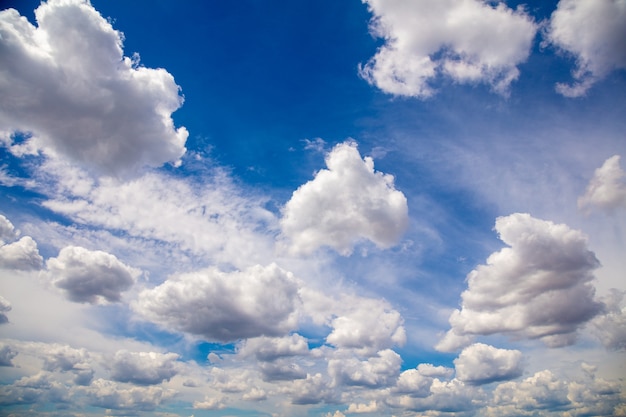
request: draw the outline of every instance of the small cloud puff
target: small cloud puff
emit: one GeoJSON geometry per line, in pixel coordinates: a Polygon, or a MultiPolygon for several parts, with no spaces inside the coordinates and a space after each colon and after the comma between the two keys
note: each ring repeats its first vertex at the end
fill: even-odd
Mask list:
{"type": "Polygon", "coordinates": [[[48,259],[46,263],[47,269],[54,285],[64,291],[68,299],[75,302],[95,304],[110,302],[117,302],[121,300],[121,293],[131,288],[141,272],[124,264],[113,255],[102,251],[92,251],[78,246],[67,246],[60,251],[58,257],[48,259]]]}
{"type": "Polygon", "coordinates": [[[375,243],[378,247],[387,248],[395,244],[407,227],[408,221],[408,213],[407,200],[403,193],[395,189],[392,176],[374,171],[373,159],[369,157],[362,159],[354,142],[347,142],[335,146],[326,157],[327,169],[320,170],[313,179],[296,190],[284,208],[280,223],[283,235],[292,241],[290,249],[295,254],[309,254],[322,246],[331,247],[343,255],[350,255],[357,240],[367,239],[375,243]]]}
{"type": "Polygon", "coordinates": [[[30,236],[24,236],[15,242],[11,242],[18,237],[18,233],[11,222],[4,216],[0,214],[0,268],[20,270],[37,270],[42,267],[43,259],[39,253],[36,242],[30,236]]]}
{"type": "Polygon", "coordinates": [[[420,0],[408,2],[392,2],[380,0],[363,0],[374,15],[371,26],[374,33],[386,41],[371,60],[359,69],[361,76],[371,84],[390,94],[425,98],[435,94],[431,82],[439,76],[446,76],[459,83],[488,83],[497,93],[506,94],[510,85],[519,75],[518,65],[527,59],[538,27],[522,9],[512,10],[502,2],[487,2],[475,0],[464,1],[442,0],[420,0]]]}
{"type": "Polygon", "coordinates": [[[593,178],[590,181],[584,194],[578,200],[578,207],[582,210],[589,210],[596,208],[603,210],[610,213],[619,208],[626,208],[626,173],[620,168],[620,155],[614,155],[606,160],[601,167],[595,170],[593,178]]]}

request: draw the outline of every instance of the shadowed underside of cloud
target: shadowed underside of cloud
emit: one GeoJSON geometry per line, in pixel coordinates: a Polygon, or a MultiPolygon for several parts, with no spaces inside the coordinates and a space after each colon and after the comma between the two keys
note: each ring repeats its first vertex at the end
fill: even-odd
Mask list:
{"type": "Polygon", "coordinates": [[[453,312],[450,318],[451,329],[436,347],[442,351],[452,351],[469,343],[473,336],[506,333],[521,337],[542,339],[549,346],[561,346],[573,343],[578,328],[602,311],[604,305],[594,299],[595,290],[591,283],[594,278],[592,271],[600,265],[593,252],[588,250],[586,237],[582,233],[562,224],[536,219],[527,214],[518,214],[497,218],[495,228],[503,242],[511,246],[492,254],[487,260],[487,264],[479,266],[468,275],[468,289],[462,293],[462,308],[453,312]]]}
{"type": "Polygon", "coordinates": [[[0,124],[4,129],[33,133],[38,145],[68,156],[83,165],[102,173],[115,175],[128,174],[143,166],[159,166],[166,162],[176,162],[184,153],[188,133],[184,127],[176,129],[170,114],[181,106],[183,100],[172,76],[163,69],[151,69],[139,66],[137,56],[133,59],[123,56],[122,43],[124,37],[85,0],[50,0],[35,11],[38,27],[33,26],[14,9],[0,11],[0,53],[3,58],[0,62],[0,124]]]}

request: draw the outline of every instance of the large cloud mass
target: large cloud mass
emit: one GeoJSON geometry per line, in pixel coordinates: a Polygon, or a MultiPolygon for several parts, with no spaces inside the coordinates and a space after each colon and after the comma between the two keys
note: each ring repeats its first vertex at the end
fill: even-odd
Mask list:
{"type": "Polygon", "coordinates": [[[82,247],[70,246],[62,249],[57,257],[48,259],[46,265],[54,283],[57,287],[65,291],[67,297],[72,301],[89,303],[94,304],[102,302],[115,302],[120,301],[122,292],[128,290],[141,272],[120,262],[115,256],[102,251],[91,251],[82,247]]]}
{"type": "Polygon", "coordinates": [[[308,254],[321,246],[330,246],[345,256],[350,254],[355,243],[361,239],[369,239],[382,248],[387,248],[395,244],[408,225],[408,212],[407,201],[403,193],[395,189],[392,176],[374,171],[373,159],[369,157],[362,159],[354,142],[347,142],[338,145],[326,156],[327,169],[320,170],[313,179],[296,190],[284,209],[281,225],[284,235],[292,240],[292,250],[296,253],[308,254]]]}
{"type": "Polygon", "coordinates": [[[461,83],[487,82],[499,93],[507,93],[510,83],[519,76],[518,65],[527,59],[537,28],[531,18],[522,9],[510,10],[502,1],[493,6],[486,1],[424,0],[411,1],[391,0],[363,0],[373,14],[372,28],[376,35],[385,39],[385,43],[368,63],[361,68],[361,74],[367,81],[388,93],[422,98],[432,95],[434,91],[430,83],[437,77],[443,75],[461,83]]]}
{"type": "Polygon", "coordinates": [[[46,145],[106,174],[125,173],[144,165],[159,166],[166,162],[178,160],[185,151],[184,145],[188,134],[185,128],[175,129],[171,115],[183,102],[173,76],[163,69],[151,69],[139,66],[137,61],[123,56],[122,44],[123,36],[85,0],[50,0],[35,11],[38,27],[33,26],[14,9],[0,11],[0,126],[2,130],[31,132],[46,145]]]}
{"type": "Polygon", "coordinates": [[[159,286],[141,293],[135,307],[138,312],[147,319],[173,330],[181,331],[201,336],[208,340],[226,342],[246,338],[262,336],[277,336],[294,328],[297,323],[297,308],[299,303],[298,284],[293,275],[274,264],[265,267],[258,265],[245,270],[228,273],[212,268],[202,271],[175,276],[159,286]]]}
{"type": "Polygon", "coordinates": [[[588,250],[586,237],[580,232],[563,225],[536,219],[527,214],[516,214],[496,219],[495,228],[504,242],[510,246],[492,254],[487,260],[487,264],[480,266],[468,274],[468,289],[462,293],[462,308],[453,312],[449,320],[452,328],[437,347],[442,350],[453,350],[468,342],[470,336],[498,333],[509,333],[530,338],[540,338],[552,347],[573,343],[576,331],[582,325],[601,311],[602,304],[594,300],[595,288],[590,284],[594,278],[592,271],[600,265],[593,252],[588,250]]]}
{"type": "Polygon", "coordinates": [[[616,69],[626,69],[626,0],[561,0],[551,17],[548,33],[548,41],[557,47],[573,55],[577,61],[577,66],[573,74],[575,81],[572,85],[562,84],[557,84],[557,91],[566,96],[573,97],[584,95],[594,82],[616,69]]]}

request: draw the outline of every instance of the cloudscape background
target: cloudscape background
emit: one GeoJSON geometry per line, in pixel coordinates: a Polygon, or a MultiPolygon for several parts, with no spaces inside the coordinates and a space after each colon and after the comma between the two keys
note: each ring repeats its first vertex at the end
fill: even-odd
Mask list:
{"type": "Polygon", "coordinates": [[[626,172],[626,0],[493,1],[419,0],[188,1],[4,0],[0,20],[0,416],[152,415],[157,416],[626,416],[626,172]]]}

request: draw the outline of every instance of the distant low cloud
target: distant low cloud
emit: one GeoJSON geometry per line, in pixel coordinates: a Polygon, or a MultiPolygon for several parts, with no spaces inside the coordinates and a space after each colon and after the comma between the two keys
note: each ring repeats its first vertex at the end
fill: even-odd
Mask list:
{"type": "Polygon", "coordinates": [[[177,361],[180,355],[173,353],[168,353],[164,354],[155,352],[131,352],[122,350],[115,353],[110,366],[112,379],[119,382],[128,382],[139,385],[155,385],[170,379],[179,373],[181,369],[180,365],[177,361]]]}
{"type": "Polygon", "coordinates": [[[47,269],[54,285],[64,291],[68,299],[77,302],[95,304],[106,302],[117,302],[121,300],[121,293],[131,288],[140,274],[139,270],[128,266],[118,260],[115,256],[102,251],[92,251],[78,246],[67,246],[60,251],[58,257],[48,259],[46,263],[47,269]]]}
{"type": "Polygon", "coordinates": [[[562,83],[557,84],[557,91],[567,97],[576,97],[584,95],[595,82],[617,69],[626,69],[626,18],[626,0],[560,0],[556,10],[552,13],[547,33],[547,41],[556,47],[574,56],[576,60],[576,68],[572,74],[575,82],[569,85],[562,83]]]}
{"type": "Polygon", "coordinates": [[[619,208],[626,208],[626,173],[620,168],[620,155],[614,155],[606,160],[601,167],[595,170],[593,178],[590,181],[584,194],[578,200],[578,207],[582,210],[590,210],[596,208],[603,210],[607,212],[611,212],[619,208]]]}
{"type": "Polygon", "coordinates": [[[456,372],[456,378],[471,385],[480,385],[498,381],[513,379],[521,375],[523,370],[521,359],[523,354],[517,350],[500,349],[481,343],[477,343],[465,348],[458,357],[454,361],[456,372]]]}
{"type": "Polygon", "coordinates": [[[382,248],[388,248],[396,243],[408,225],[408,213],[407,200],[403,193],[395,189],[392,176],[374,171],[374,163],[370,157],[362,159],[354,141],[336,145],[326,157],[327,169],[320,170],[313,179],[296,190],[283,209],[283,216],[280,223],[284,236],[291,240],[291,250],[298,254],[309,254],[321,246],[331,247],[343,255],[349,255],[357,241],[364,239],[370,240],[382,248]]]}
{"type": "Polygon", "coordinates": [[[489,2],[473,0],[459,2],[451,0],[420,0],[408,2],[379,0],[363,0],[368,6],[373,15],[371,26],[373,32],[386,41],[371,60],[360,68],[361,75],[370,83],[390,94],[425,98],[434,94],[433,81],[442,76],[459,83],[485,83],[501,94],[507,94],[510,85],[519,75],[518,65],[527,60],[538,27],[523,9],[512,10],[503,2],[489,2]]]}
{"type": "Polygon", "coordinates": [[[40,143],[102,173],[115,175],[128,173],[143,166],[159,166],[166,162],[175,162],[183,155],[188,134],[185,127],[175,129],[171,114],[184,102],[173,77],[166,70],[145,68],[138,64],[138,55],[132,58],[124,57],[122,48],[123,36],[85,0],[51,0],[38,7],[35,13],[38,26],[33,26],[14,9],[0,11],[0,72],[4,73],[0,81],[0,130],[31,132],[40,143]]]}
{"type": "Polygon", "coordinates": [[[162,325],[171,330],[186,332],[213,341],[228,342],[246,338],[265,336],[279,336],[295,328],[297,324],[297,311],[300,301],[298,293],[299,285],[293,275],[273,264],[265,267],[258,265],[242,271],[223,272],[215,268],[174,276],[155,288],[143,291],[134,306],[136,311],[146,319],[162,325]]]}
{"type": "Polygon", "coordinates": [[[454,311],[450,317],[451,330],[436,347],[442,351],[452,351],[469,343],[473,336],[502,333],[534,339],[540,339],[550,346],[561,346],[573,343],[578,328],[602,311],[604,305],[594,299],[595,289],[590,282],[594,279],[593,270],[600,265],[594,254],[587,247],[587,239],[582,233],[567,226],[533,218],[527,214],[516,213],[496,220],[495,228],[504,242],[510,246],[490,255],[486,265],[479,266],[468,275],[468,289],[462,293],[462,309],[454,311]]]}
{"type": "Polygon", "coordinates": [[[164,401],[172,398],[176,393],[172,390],[166,390],[159,386],[128,386],[120,384],[114,381],[100,379],[93,380],[92,384],[82,390],[89,405],[106,409],[119,410],[131,410],[152,411],[164,401]]]}

